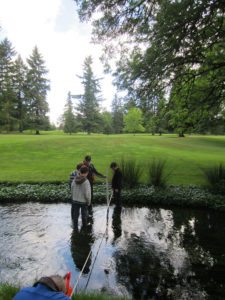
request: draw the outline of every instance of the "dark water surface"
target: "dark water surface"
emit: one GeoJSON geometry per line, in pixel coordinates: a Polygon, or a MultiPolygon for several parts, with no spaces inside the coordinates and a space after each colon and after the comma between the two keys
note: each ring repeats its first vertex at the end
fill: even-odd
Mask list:
{"type": "Polygon", "coordinates": [[[40,276],[58,273],[62,275],[70,270],[72,274],[72,282],[76,282],[77,278],[89,252],[91,253],[83,275],[79,281],[78,290],[90,290],[94,289],[110,291],[115,294],[130,296],[134,299],[225,299],[225,214],[212,212],[185,209],[135,208],[127,208],[117,209],[111,206],[107,219],[106,206],[95,206],[93,210],[93,217],[88,228],[75,232],[71,224],[69,204],[50,204],[26,203],[0,206],[0,282],[4,281],[24,286],[30,284],[40,276]],[[106,228],[106,235],[102,238],[106,228]],[[99,255],[95,259],[97,251],[99,255]]]}

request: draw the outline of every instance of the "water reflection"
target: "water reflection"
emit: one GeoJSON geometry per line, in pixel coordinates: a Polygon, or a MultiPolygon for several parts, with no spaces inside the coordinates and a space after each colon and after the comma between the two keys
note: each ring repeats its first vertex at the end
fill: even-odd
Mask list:
{"type": "Polygon", "coordinates": [[[169,210],[158,208],[118,208],[111,206],[107,214],[106,206],[93,206],[93,218],[89,226],[78,231],[72,229],[70,218],[70,206],[66,204],[45,205],[28,203],[25,204],[0,206],[0,281],[6,281],[15,283],[23,285],[33,282],[36,278],[46,274],[46,265],[50,274],[71,271],[75,282],[90,250],[91,254],[81,278],[80,290],[87,285],[88,289],[109,290],[116,294],[124,294],[136,299],[224,299],[225,291],[225,221],[224,214],[194,210],[182,209],[169,210]],[[97,258],[95,259],[102,237],[103,239],[97,258]],[[107,227],[107,235],[103,236],[107,227]]]}
{"type": "Polygon", "coordinates": [[[92,223],[89,224],[89,225],[81,227],[81,229],[79,230],[75,228],[72,233],[71,236],[71,254],[74,261],[75,266],[81,271],[85,263],[84,271],[83,269],[83,274],[87,274],[89,273],[92,259],[91,258],[91,253],[89,256],[93,242],[92,231],[92,223]],[[86,260],[89,255],[88,259],[86,263],[86,260]]]}
{"type": "Polygon", "coordinates": [[[112,218],[112,228],[114,235],[113,243],[115,243],[116,240],[120,237],[122,233],[121,222],[121,215],[122,207],[120,206],[115,206],[113,211],[112,218]]]}
{"type": "Polygon", "coordinates": [[[224,217],[222,213],[211,213],[204,211],[198,211],[198,215],[196,218],[196,213],[193,211],[184,211],[174,210],[174,227],[179,230],[180,230],[182,238],[182,245],[188,253],[192,270],[191,279],[199,282],[200,285],[208,295],[215,295],[213,299],[224,299],[225,291],[225,241],[223,237],[225,236],[224,217]]]}

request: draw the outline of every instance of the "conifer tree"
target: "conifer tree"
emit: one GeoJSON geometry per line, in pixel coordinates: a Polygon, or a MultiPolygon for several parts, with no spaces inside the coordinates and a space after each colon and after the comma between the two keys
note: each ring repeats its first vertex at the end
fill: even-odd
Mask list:
{"type": "Polygon", "coordinates": [[[7,131],[13,130],[15,126],[16,117],[15,106],[16,98],[15,100],[15,95],[13,87],[13,75],[14,69],[13,64],[13,60],[15,52],[10,41],[6,37],[0,44],[0,128],[7,131]]]}
{"type": "Polygon", "coordinates": [[[121,101],[117,96],[116,94],[112,102],[112,121],[113,131],[116,133],[122,133],[123,131],[123,109],[121,101]]]}
{"type": "Polygon", "coordinates": [[[73,106],[71,98],[71,94],[69,91],[68,95],[63,116],[63,128],[65,133],[69,133],[69,134],[77,132],[79,127],[78,120],[77,122],[76,117],[73,111],[73,106]]]}
{"type": "Polygon", "coordinates": [[[27,98],[25,97],[26,81],[27,72],[27,68],[22,59],[20,55],[19,55],[16,60],[14,66],[15,71],[14,72],[14,89],[16,96],[16,115],[18,122],[19,130],[21,133],[26,125],[27,112],[28,108],[27,98]]]}
{"type": "Polygon", "coordinates": [[[89,134],[92,132],[99,132],[101,125],[101,118],[99,110],[100,91],[99,79],[95,78],[92,69],[92,60],[91,56],[85,58],[83,69],[83,76],[79,76],[82,82],[84,89],[84,94],[74,96],[81,101],[80,102],[77,107],[79,115],[79,119],[81,120],[83,130],[89,134]]]}
{"type": "Polygon", "coordinates": [[[28,110],[29,115],[28,119],[29,123],[29,126],[36,130],[36,134],[39,134],[39,130],[46,127],[49,121],[47,115],[46,115],[49,109],[48,104],[46,100],[47,92],[50,88],[49,80],[46,77],[47,72],[45,65],[45,63],[37,47],[35,46],[30,57],[27,60],[28,65],[27,82],[26,96],[29,102],[29,112],[28,110]]]}

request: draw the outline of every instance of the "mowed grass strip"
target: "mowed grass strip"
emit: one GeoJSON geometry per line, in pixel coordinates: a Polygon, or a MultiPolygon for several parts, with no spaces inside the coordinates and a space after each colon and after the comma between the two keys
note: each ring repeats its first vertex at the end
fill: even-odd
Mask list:
{"type": "Polygon", "coordinates": [[[205,167],[217,164],[221,162],[225,164],[225,136],[187,136],[184,138],[180,138],[175,135],[154,136],[146,134],[135,134],[112,135],[90,134],[92,135],[80,134],[68,135],[58,132],[45,132],[40,135],[18,134],[0,135],[0,182],[42,182],[67,181],[70,173],[75,167],[75,165],[83,160],[84,156],[88,154],[92,156],[93,162],[99,172],[106,174],[110,174],[109,165],[111,161],[115,161],[119,162],[122,157],[127,158],[136,159],[142,166],[142,171],[141,182],[145,184],[147,171],[146,169],[147,162],[154,158],[162,158],[167,160],[167,167],[171,174],[169,180],[169,184],[201,184],[204,180],[202,174],[201,169],[205,167]]]}

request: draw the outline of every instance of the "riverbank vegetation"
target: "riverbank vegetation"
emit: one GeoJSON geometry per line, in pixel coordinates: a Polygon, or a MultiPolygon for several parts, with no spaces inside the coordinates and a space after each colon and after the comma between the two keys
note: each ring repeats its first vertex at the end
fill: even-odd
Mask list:
{"type": "MultiPolygon", "coordinates": [[[[204,208],[225,211],[225,198],[223,195],[213,194],[207,190],[196,186],[169,186],[163,189],[152,186],[140,185],[138,187],[131,189],[124,189],[122,193],[122,199],[123,205],[149,206],[154,205],[158,205],[166,207],[170,207],[174,206],[185,207],[204,208]]],[[[68,184],[62,184],[0,184],[0,203],[5,203],[26,202],[31,201],[35,202],[50,203],[64,202],[69,203],[71,200],[70,192],[68,184]]],[[[106,188],[105,184],[94,184],[94,204],[101,204],[106,203],[106,188]]]]}

